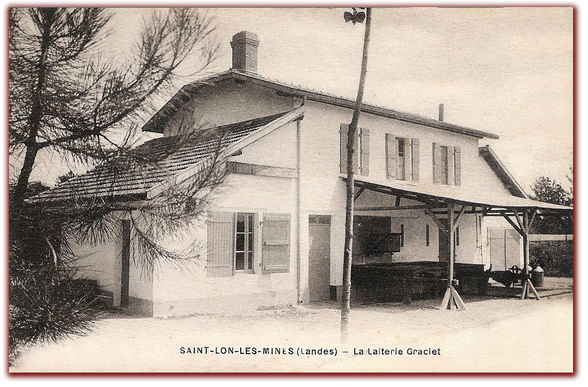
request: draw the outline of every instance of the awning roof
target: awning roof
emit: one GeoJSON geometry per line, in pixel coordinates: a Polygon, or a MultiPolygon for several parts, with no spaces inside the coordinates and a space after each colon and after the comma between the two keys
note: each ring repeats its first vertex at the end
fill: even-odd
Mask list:
{"type": "MultiPolygon", "coordinates": [[[[477,207],[488,210],[495,210],[536,209],[545,214],[551,212],[560,213],[565,212],[570,213],[573,211],[573,207],[562,206],[490,191],[484,191],[472,189],[461,186],[437,185],[425,185],[421,183],[416,184],[398,181],[383,182],[379,181],[370,181],[360,178],[355,180],[355,186],[377,192],[394,195],[399,195],[405,198],[416,200],[435,207],[440,207],[444,203],[453,202],[457,204],[477,207]]],[[[342,178],[346,181],[346,176],[342,178]]]]}

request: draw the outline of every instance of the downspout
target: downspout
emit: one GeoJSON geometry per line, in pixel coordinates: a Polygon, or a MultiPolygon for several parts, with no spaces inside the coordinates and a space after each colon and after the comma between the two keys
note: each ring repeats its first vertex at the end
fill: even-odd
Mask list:
{"type": "Polygon", "coordinates": [[[301,283],[301,178],[300,174],[301,168],[301,124],[303,117],[300,117],[296,122],[296,172],[297,176],[296,189],[296,220],[297,228],[296,226],[297,252],[297,303],[302,304],[301,283]]]}

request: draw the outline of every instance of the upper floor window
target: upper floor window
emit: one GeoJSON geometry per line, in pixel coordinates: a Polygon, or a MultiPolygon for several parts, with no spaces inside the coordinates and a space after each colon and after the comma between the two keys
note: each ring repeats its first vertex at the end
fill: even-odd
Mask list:
{"type": "Polygon", "coordinates": [[[419,140],[415,138],[405,138],[397,137],[387,132],[386,137],[387,179],[406,180],[419,181],[419,140]]]}
{"type": "Polygon", "coordinates": [[[397,146],[397,175],[396,175],[398,180],[406,180],[406,173],[405,150],[405,138],[396,138],[397,146]]]}
{"type": "Polygon", "coordinates": [[[461,185],[461,154],[460,147],[447,146],[434,142],[433,145],[433,181],[435,184],[456,185],[461,185]]]}

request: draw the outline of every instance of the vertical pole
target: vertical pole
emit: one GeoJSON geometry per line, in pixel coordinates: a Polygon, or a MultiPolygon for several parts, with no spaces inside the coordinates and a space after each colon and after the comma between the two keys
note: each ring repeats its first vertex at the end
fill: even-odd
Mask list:
{"type": "Polygon", "coordinates": [[[127,308],[129,305],[130,271],[130,220],[122,220],[122,242],[121,265],[121,297],[120,306],[123,308],[127,308]]]}
{"type": "Polygon", "coordinates": [[[371,22],[371,7],[366,8],[366,23],[364,35],[362,62],[357,97],[351,122],[348,128],[347,157],[346,208],[345,233],[345,244],[343,260],[343,289],[341,311],[341,342],[345,344],[348,339],[348,324],[350,308],[351,278],[353,233],[354,199],[354,171],[353,164],[354,144],[356,140],[357,128],[361,111],[367,70],[368,50],[370,40],[371,22]]]}
{"type": "Polygon", "coordinates": [[[528,232],[529,234],[528,225],[528,212],[526,209],[523,214],[524,216],[523,225],[524,227],[522,231],[523,231],[524,235],[523,234],[524,252],[524,271],[525,275],[528,275],[529,257],[529,243],[528,232]]]}
{"type": "MultiPolygon", "coordinates": [[[[454,272],[454,236],[455,238],[454,231],[454,215],[453,217],[454,209],[454,203],[448,203],[448,227],[449,239],[448,237],[449,243],[449,254],[448,277],[448,289],[451,289],[452,287],[454,272]]],[[[451,309],[452,299],[450,299],[448,306],[449,309],[451,309]]]]}
{"type": "Polygon", "coordinates": [[[296,141],[297,145],[296,150],[296,168],[297,172],[296,193],[296,212],[297,236],[296,234],[297,242],[297,301],[299,305],[302,301],[301,276],[301,123],[302,119],[298,119],[296,123],[296,141]]]}
{"type": "Polygon", "coordinates": [[[454,219],[453,215],[454,211],[454,203],[449,203],[448,206],[448,216],[449,248],[449,270],[448,274],[449,280],[449,284],[448,286],[449,288],[452,284],[454,273],[454,253],[455,255],[454,246],[455,234],[454,219]]]}

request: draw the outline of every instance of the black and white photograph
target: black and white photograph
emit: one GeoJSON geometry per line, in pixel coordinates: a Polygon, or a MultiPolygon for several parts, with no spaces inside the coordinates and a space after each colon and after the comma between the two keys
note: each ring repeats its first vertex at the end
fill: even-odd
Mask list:
{"type": "Polygon", "coordinates": [[[8,370],[10,374],[53,373],[264,374],[268,373],[503,374],[572,374],[575,370],[574,227],[574,6],[462,6],[291,7],[211,8],[194,4],[189,7],[6,7],[8,95],[8,370]]]}

